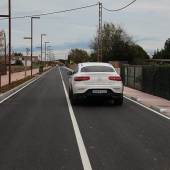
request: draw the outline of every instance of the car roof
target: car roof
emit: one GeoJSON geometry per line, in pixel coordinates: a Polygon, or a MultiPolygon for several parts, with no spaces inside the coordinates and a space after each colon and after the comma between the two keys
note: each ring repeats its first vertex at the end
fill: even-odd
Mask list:
{"type": "Polygon", "coordinates": [[[112,67],[112,65],[108,63],[98,62],[87,62],[83,63],[78,63],[82,66],[80,67],[89,66],[108,66],[112,67]]]}

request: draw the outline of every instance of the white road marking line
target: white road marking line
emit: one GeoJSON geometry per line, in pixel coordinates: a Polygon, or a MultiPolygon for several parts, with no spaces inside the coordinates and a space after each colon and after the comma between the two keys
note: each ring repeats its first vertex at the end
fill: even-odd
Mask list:
{"type": "MultiPolygon", "coordinates": [[[[144,105],[139,103],[140,101],[141,103],[141,99],[140,98],[138,102],[137,102],[125,96],[123,97],[143,107],[161,116],[169,120],[170,120],[170,117],[167,116],[163,114],[160,114],[164,112],[162,112],[160,113],[148,107],[144,105]]],[[[65,69],[71,70],[72,69],[68,69],[66,66],[65,69]]],[[[126,95],[126,92],[123,92],[124,95],[126,95]]]]}
{"type": "Polygon", "coordinates": [[[6,100],[14,95],[26,87],[31,84],[35,81],[41,77],[39,77],[35,79],[21,88],[7,97],[1,101],[0,100],[0,104],[4,102],[6,100]]]}
{"type": "Polygon", "coordinates": [[[77,123],[73,110],[73,109],[70,102],[68,94],[66,88],[65,84],[63,80],[63,78],[59,67],[59,70],[61,77],[65,93],[67,101],[70,114],[73,126],[75,133],[78,146],[82,162],[84,169],[85,170],[92,170],[92,169],[87,153],[82,137],[77,123]]]}
{"type": "Polygon", "coordinates": [[[31,84],[35,81],[37,80],[49,72],[51,69],[50,70],[46,72],[42,75],[36,78],[32,81],[24,86],[13,93],[7,97],[0,101],[0,104],[7,100],[7,99],[11,97],[26,87],[31,84]]]}
{"type": "Polygon", "coordinates": [[[169,117],[154,110],[142,104],[140,104],[140,103],[133,100],[125,96],[123,97],[125,98],[143,107],[161,116],[169,120],[170,120],[170,117],[169,117]]]}

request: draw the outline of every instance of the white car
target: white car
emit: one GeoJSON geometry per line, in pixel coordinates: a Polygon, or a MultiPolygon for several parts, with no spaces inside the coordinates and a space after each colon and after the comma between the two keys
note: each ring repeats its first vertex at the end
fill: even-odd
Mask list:
{"type": "Polygon", "coordinates": [[[79,100],[91,98],[97,98],[114,100],[114,104],[118,105],[122,105],[123,101],[123,84],[121,78],[118,74],[115,69],[111,64],[107,63],[92,62],[88,62],[86,63],[79,63],[78,65],[73,72],[71,71],[70,71],[66,74],[71,75],[69,81],[69,97],[72,105],[73,105],[77,104],[79,100]]]}

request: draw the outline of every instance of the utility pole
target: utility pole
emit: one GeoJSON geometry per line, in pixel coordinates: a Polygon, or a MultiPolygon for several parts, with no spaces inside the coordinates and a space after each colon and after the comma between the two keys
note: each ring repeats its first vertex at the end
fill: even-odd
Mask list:
{"type": "Polygon", "coordinates": [[[41,63],[42,61],[42,36],[46,36],[46,34],[41,34],[41,63]]]}
{"type": "Polygon", "coordinates": [[[5,46],[5,74],[7,74],[7,64],[6,59],[7,61],[6,57],[7,59],[6,54],[6,35],[4,30],[4,34],[5,46]]]}
{"type": "Polygon", "coordinates": [[[8,0],[8,15],[0,15],[0,17],[8,17],[9,19],[9,49],[8,47],[9,51],[8,54],[9,52],[8,56],[9,54],[9,84],[11,84],[11,0],[8,0]]]}
{"type": "Polygon", "coordinates": [[[8,5],[9,3],[8,7],[9,5],[9,84],[11,84],[11,0],[8,0],[8,5]]]}
{"type": "Polygon", "coordinates": [[[98,62],[102,62],[102,3],[99,2],[99,23],[98,38],[98,62]]]}

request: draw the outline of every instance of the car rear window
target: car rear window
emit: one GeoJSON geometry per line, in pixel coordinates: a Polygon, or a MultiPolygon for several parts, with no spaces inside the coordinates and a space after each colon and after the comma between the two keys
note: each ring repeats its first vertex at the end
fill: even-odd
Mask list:
{"type": "Polygon", "coordinates": [[[104,66],[85,66],[87,67],[83,67],[81,70],[81,72],[114,72],[114,69],[110,67],[104,66]]]}

